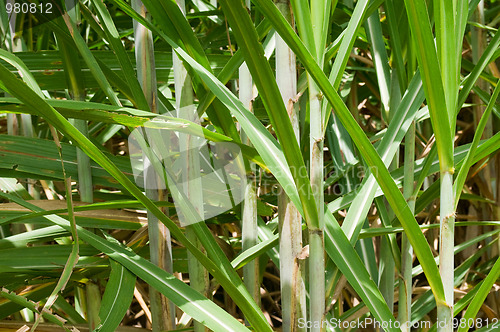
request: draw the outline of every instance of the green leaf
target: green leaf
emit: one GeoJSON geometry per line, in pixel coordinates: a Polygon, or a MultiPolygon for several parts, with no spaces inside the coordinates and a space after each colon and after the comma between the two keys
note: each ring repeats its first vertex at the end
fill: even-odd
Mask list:
{"type": "MultiPolygon", "coordinates": [[[[316,204],[314,200],[310,183],[307,175],[304,161],[301,153],[287,112],[273,74],[269,64],[265,57],[263,49],[254,26],[247,12],[241,4],[229,4],[226,0],[222,0],[221,4],[236,37],[239,46],[243,51],[246,63],[252,75],[252,79],[256,85],[279,141],[287,143],[281,145],[287,162],[296,186],[298,189],[298,193],[306,222],[313,228],[319,228],[316,204]]],[[[257,148],[256,144],[249,135],[252,142],[257,148]]]]}
{"type": "Polygon", "coordinates": [[[13,54],[2,49],[0,49],[0,58],[15,67],[18,71],[20,75],[29,87],[35,91],[38,95],[43,96],[42,92],[37,82],[29,69],[20,58],[13,54]]]}
{"type": "MultiPolygon", "coordinates": [[[[495,263],[491,269],[487,276],[479,287],[476,295],[472,300],[467,309],[463,317],[463,318],[469,325],[469,319],[475,321],[476,316],[493,286],[497,281],[500,276],[500,260],[498,257],[495,263]]],[[[469,327],[467,325],[464,327],[460,326],[457,332],[464,332],[469,330],[469,327]]]]}
{"type": "MultiPolygon", "coordinates": [[[[448,170],[452,165],[453,158],[452,153],[453,142],[452,139],[451,125],[448,112],[454,112],[455,109],[453,105],[452,111],[447,108],[447,98],[443,98],[445,94],[438,55],[437,55],[426,5],[425,1],[421,0],[405,0],[406,8],[411,29],[416,46],[422,51],[416,53],[422,76],[423,83],[435,135],[439,158],[442,164],[442,168],[448,170]]],[[[441,50],[449,53],[450,50],[441,50]]]]}
{"type": "MultiPolygon", "coordinates": [[[[192,317],[213,330],[230,331],[249,331],[243,325],[214,303],[201,295],[183,282],[167,272],[136,254],[129,248],[124,246],[115,240],[104,239],[77,225],[77,230],[78,234],[81,239],[119,263],[174,302],[178,307],[192,317]]],[[[36,206],[10,195],[0,192],[0,196],[11,200],[21,205],[34,211],[42,211],[36,206]]],[[[70,231],[71,227],[69,221],[57,216],[51,215],[45,217],[58,226],[70,231]]],[[[231,283],[227,282],[226,288],[231,288],[231,283]]]]}
{"type": "Polygon", "coordinates": [[[39,312],[37,306],[36,302],[31,301],[25,297],[17,294],[8,290],[9,289],[2,288],[0,291],[0,296],[1,296],[21,306],[30,310],[35,313],[39,314],[46,319],[52,323],[57,325],[64,329],[65,331],[70,332],[69,328],[67,328],[61,320],[55,315],[48,312],[39,312]]]}
{"type": "MultiPolygon", "coordinates": [[[[394,317],[392,313],[389,309],[377,286],[368,272],[362,261],[353,249],[351,244],[346,236],[331,213],[326,210],[325,217],[325,223],[331,227],[325,227],[325,249],[335,264],[342,272],[350,284],[368,307],[377,320],[384,322],[394,321],[394,317]]],[[[390,324],[387,331],[401,331],[390,324]]]]}
{"type": "Polygon", "coordinates": [[[135,74],[135,71],[129,57],[126,53],[115,25],[114,24],[111,16],[102,0],[93,0],[93,4],[94,4],[101,22],[101,25],[105,32],[111,47],[112,48],[121,67],[127,83],[131,91],[139,109],[145,110],[149,110],[149,106],[135,74]]]}
{"type": "Polygon", "coordinates": [[[120,264],[112,260],[110,261],[111,271],[110,275],[101,303],[101,308],[99,313],[100,323],[96,330],[102,332],[114,332],[124,317],[132,301],[133,297],[136,279],[135,275],[133,274],[120,264]]]}
{"type": "Polygon", "coordinates": [[[380,157],[366,136],[326,77],[292,29],[273,4],[264,0],[253,0],[272,23],[275,29],[295,53],[311,76],[316,82],[335,109],[336,113],[353,139],[363,157],[375,176],[386,197],[405,230],[418,258],[422,265],[431,287],[438,301],[444,301],[444,291],[442,282],[427,241],[420,231],[417,223],[403,196],[397,187],[380,157]]]}
{"type": "Polygon", "coordinates": [[[495,105],[497,99],[500,94],[500,84],[497,83],[497,85],[493,93],[486,109],[482,115],[474,133],[473,141],[461,167],[454,184],[455,198],[455,209],[457,208],[459,199],[461,194],[469,171],[472,165],[473,160],[477,147],[482,136],[485,128],[488,123],[490,116],[495,105]]]}
{"type": "MultiPolygon", "coordinates": [[[[263,330],[269,330],[270,328],[264,316],[251,297],[245,289],[237,288],[225,274],[230,272],[224,271],[205,255],[191,242],[186,237],[176,224],[161,211],[150,199],[145,196],[139,188],[135,185],[94,145],[62,116],[22,82],[15,77],[6,67],[0,64],[0,87],[16,97],[32,108],[37,108],[42,116],[64,134],[71,138],[83,151],[103,167],[150,211],[170,230],[171,234],[191,252],[220,283],[225,285],[225,289],[239,306],[251,323],[263,330]]],[[[196,312],[192,312],[193,315],[196,316],[196,312]]]]}

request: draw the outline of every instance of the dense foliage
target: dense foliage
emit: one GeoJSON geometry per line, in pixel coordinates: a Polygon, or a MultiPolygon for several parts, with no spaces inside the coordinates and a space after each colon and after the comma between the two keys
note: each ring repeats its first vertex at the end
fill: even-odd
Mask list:
{"type": "Polygon", "coordinates": [[[499,325],[500,301],[498,294],[500,211],[500,105],[498,101],[500,70],[500,2],[485,0],[276,0],[106,0],[54,1],[50,16],[46,0],[0,0],[0,328],[15,331],[25,325],[42,330],[119,331],[152,330],[239,331],[376,331],[436,331],[496,331],[499,325]]]}

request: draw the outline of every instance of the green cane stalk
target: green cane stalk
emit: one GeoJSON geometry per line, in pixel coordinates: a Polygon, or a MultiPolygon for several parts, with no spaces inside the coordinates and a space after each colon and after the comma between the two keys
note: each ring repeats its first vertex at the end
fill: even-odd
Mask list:
{"type": "Polygon", "coordinates": [[[445,301],[437,304],[440,331],[452,331],[452,320],[454,296],[453,274],[454,270],[454,258],[453,249],[454,245],[455,197],[453,190],[453,175],[454,171],[453,154],[454,149],[453,138],[455,131],[457,102],[458,98],[460,59],[461,57],[462,42],[467,16],[467,1],[460,0],[456,2],[442,1],[434,3],[434,13],[436,29],[436,49],[426,3],[421,0],[413,1],[405,0],[406,8],[415,45],[424,51],[416,52],[418,62],[421,71],[429,109],[432,126],[435,133],[436,142],[440,164],[440,236],[439,249],[440,259],[439,270],[443,284],[445,301]]]}
{"type": "MultiPolygon", "coordinates": [[[[256,186],[255,165],[250,163],[247,167],[251,178],[244,180],[244,199],[242,203],[242,217],[241,221],[242,237],[242,251],[248,250],[257,244],[258,237],[257,216],[257,197],[256,186]]],[[[256,90],[250,73],[246,64],[244,62],[239,69],[239,98],[247,109],[252,110],[253,101],[256,96],[256,90]]],[[[258,261],[257,259],[250,262],[243,267],[243,277],[245,285],[256,302],[260,304],[260,289],[258,261]]],[[[250,140],[243,131],[240,132],[242,144],[251,145],[250,140]]],[[[250,12],[250,1],[246,0],[246,6],[250,12]]]]}
{"type": "MultiPolygon", "coordinates": [[[[323,318],[325,307],[325,276],[324,271],[325,267],[324,240],[324,216],[323,212],[324,196],[323,184],[324,180],[324,158],[323,154],[324,138],[324,111],[322,107],[323,98],[317,85],[308,74],[309,129],[310,133],[309,143],[310,163],[309,169],[312,194],[316,204],[318,219],[317,225],[308,228],[309,238],[309,273],[308,277],[310,305],[309,310],[309,321],[314,322],[320,322],[323,318]]],[[[321,68],[324,60],[331,5],[331,0],[325,1],[312,1],[309,8],[305,1],[292,1],[294,13],[297,18],[297,26],[301,37],[321,68]]],[[[316,326],[311,331],[319,331],[316,326]]]]}
{"type": "Polygon", "coordinates": [[[375,170],[374,175],[401,223],[409,235],[410,240],[427,276],[428,280],[437,302],[444,302],[443,285],[428,245],[413,215],[410,211],[403,196],[396,186],[387,169],[366,136],[363,131],[355,121],[338,94],[333,88],[324,74],[307,49],[272,3],[270,4],[263,0],[253,0],[263,12],[280,35],[294,51],[296,55],[320,87],[328,101],[333,105],[340,119],[353,139],[363,157],[370,167],[375,170]]]}
{"type": "MultiPolygon", "coordinates": [[[[7,114],[7,130],[10,135],[15,134],[19,134],[19,129],[21,129],[22,133],[25,137],[35,137],[33,128],[31,115],[27,114],[21,114],[19,117],[14,114],[7,114]]],[[[17,18],[22,16],[17,13],[13,12],[9,15],[8,28],[10,33],[7,35],[11,38],[5,39],[7,48],[13,53],[16,52],[23,52],[27,51],[27,46],[21,34],[15,32],[15,28],[17,23],[17,18]]],[[[27,188],[31,196],[36,199],[41,198],[39,193],[35,188],[35,181],[31,179],[26,179],[27,183],[27,188]]],[[[32,229],[31,225],[27,224],[25,225],[28,230],[32,229]]],[[[10,2],[13,4],[16,2],[10,2]]]]}
{"type": "MultiPolygon", "coordinates": [[[[405,233],[402,234],[401,255],[401,265],[399,289],[398,318],[403,332],[409,332],[408,326],[411,321],[412,286],[413,249],[405,233]]],[[[404,175],[403,194],[410,208],[414,213],[416,197],[413,193],[414,191],[414,171],[415,149],[415,122],[413,122],[405,137],[404,168],[404,175]]]]}
{"type": "MultiPolygon", "coordinates": [[[[396,115],[401,98],[399,88],[393,92],[390,86],[395,84],[391,77],[388,58],[383,39],[379,13],[377,11],[368,18],[365,26],[372,49],[372,55],[376,72],[383,109],[382,117],[388,125],[396,115]]],[[[380,242],[380,259],[379,272],[380,278],[379,283],[381,292],[390,310],[393,311],[394,303],[395,268],[396,264],[391,251],[391,242],[394,243],[389,236],[383,236],[380,242]]],[[[389,166],[389,171],[393,171],[399,167],[399,151],[397,151],[389,166]]],[[[392,220],[395,216],[394,212],[386,201],[387,214],[388,220],[392,220]]],[[[353,205],[349,212],[357,211],[357,206],[353,205]]]]}
{"type": "MultiPolygon", "coordinates": [[[[461,0],[456,2],[440,1],[434,6],[434,12],[436,23],[436,34],[437,56],[440,67],[448,122],[444,121],[444,125],[449,125],[449,135],[454,135],[456,120],[455,112],[457,105],[459,85],[460,64],[463,36],[466,20],[468,1],[461,0]]],[[[453,157],[449,158],[440,158],[441,181],[440,198],[440,242],[439,247],[440,261],[439,268],[444,287],[446,305],[438,305],[438,323],[445,323],[441,331],[452,331],[452,324],[454,297],[454,286],[453,282],[454,270],[454,247],[455,197],[453,189],[453,157]]],[[[454,151],[453,136],[441,143],[443,149],[450,151],[452,156],[454,151]]],[[[442,138],[436,137],[439,151],[439,145],[442,138]]],[[[432,109],[433,114],[439,110],[432,109]]],[[[433,129],[437,126],[434,120],[433,129]]],[[[418,59],[420,66],[422,59],[418,59]]]]}
{"type": "MultiPolygon", "coordinates": [[[[150,109],[154,113],[158,112],[157,103],[158,105],[156,71],[153,40],[151,31],[134,20],[135,53],[138,79],[143,91],[150,109]]],[[[172,252],[169,229],[148,210],[148,225],[149,243],[151,262],[169,273],[173,273],[172,252]]],[[[154,288],[150,287],[149,291],[153,331],[161,331],[175,328],[175,308],[172,302],[154,288]]],[[[165,193],[160,189],[151,189],[146,187],[146,195],[153,200],[166,200],[165,193]]],[[[140,0],[132,0],[132,7],[146,19],[150,19],[150,16],[146,8],[140,0]]],[[[147,182],[152,174],[145,176],[147,182]]]]}
{"type": "MultiPolygon", "coordinates": [[[[73,100],[78,101],[85,101],[86,96],[83,78],[83,74],[80,65],[78,54],[74,44],[65,40],[62,38],[58,38],[58,44],[62,57],[69,89],[69,93],[73,100]]],[[[77,150],[78,174],[78,187],[80,195],[80,199],[82,202],[93,203],[93,193],[92,174],[90,164],[90,158],[80,149],[77,150]]],[[[88,137],[88,123],[86,120],[72,119],[73,125],[85,135],[88,137]]]]}
{"type": "MultiPolygon", "coordinates": [[[[66,41],[57,34],[57,40],[63,61],[69,93],[73,100],[78,101],[85,101],[86,96],[84,84],[77,50],[71,41],[66,41]]],[[[78,175],[78,187],[80,195],[80,201],[88,203],[93,203],[93,191],[92,174],[90,161],[90,157],[78,148],[77,151],[78,175]]],[[[87,307],[86,313],[90,328],[94,329],[99,322],[100,301],[101,301],[99,288],[90,280],[85,286],[85,295],[87,303],[93,303],[93,305],[87,307]]],[[[73,125],[85,136],[89,138],[88,127],[88,121],[79,119],[70,119],[73,125]]],[[[76,12],[74,7],[68,14],[74,20],[76,20],[76,12]]]]}
{"type": "MultiPolygon", "coordinates": [[[[187,159],[184,163],[187,167],[187,171],[183,179],[185,185],[183,190],[198,214],[203,218],[203,196],[200,174],[200,166],[199,155],[195,150],[198,146],[196,143],[197,138],[191,135],[179,134],[179,144],[184,147],[180,147],[181,151],[189,151],[185,154],[187,159]]],[[[188,107],[194,104],[194,95],[190,76],[178,56],[174,52],[173,56],[174,66],[174,79],[177,117],[184,118],[194,122],[199,122],[196,111],[188,107]]],[[[188,253],[188,267],[190,283],[191,287],[209,298],[209,282],[208,273],[194,256],[188,253]]],[[[193,225],[186,226],[186,237],[201,250],[203,250],[202,246],[193,225]]],[[[177,4],[185,16],[186,13],[185,0],[176,0],[177,4]]],[[[197,322],[194,322],[194,328],[195,332],[201,332],[206,331],[205,327],[197,322]]]]}
{"type": "MultiPolygon", "coordinates": [[[[306,331],[298,325],[299,319],[306,319],[306,295],[303,277],[305,272],[302,260],[298,258],[302,250],[302,219],[297,209],[285,193],[280,192],[278,199],[279,232],[280,240],[279,244],[280,262],[280,281],[283,331],[306,331]]],[[[295,55],[284,42],[279,35],[276,35],[276,80],[289,115],[298,142],[300,140],[298,106],[296,105],[297,87],[297,79],[295,55]]],[[[290,24],[294,24],[289,0],[275,2],[277,7],[290,24]]]]}

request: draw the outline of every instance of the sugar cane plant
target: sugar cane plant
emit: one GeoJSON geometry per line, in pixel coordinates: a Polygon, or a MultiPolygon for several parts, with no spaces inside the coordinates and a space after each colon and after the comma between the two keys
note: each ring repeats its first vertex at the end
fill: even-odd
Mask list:
{"type": "Polygon", "coordinates": [[[0,330],[161,331],[177,330],[212,331],[497,331],[500,308],[498,296],[500,211],[500,85],[500,2],[492,0],[250,0],[0,0],[0,330]]]}

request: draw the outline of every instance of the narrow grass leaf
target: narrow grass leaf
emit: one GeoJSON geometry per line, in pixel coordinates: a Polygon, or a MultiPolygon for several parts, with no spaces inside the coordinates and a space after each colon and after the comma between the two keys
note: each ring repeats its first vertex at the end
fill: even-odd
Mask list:
{"type": "Polygon", "coordinates": [[[463,317],[463,318],[467,323],[465,327],[459,326],[458,332],[464,332],[469,330],[469,319],[474,323],[476,316],[484,302],[487,296],[490,292],[493,286],[497,281],[500,276],[500,259],[497,258],[496,262],[480,286],[475,286],[479,288],[476,295],[472,300],[467,309],[463,317]]]}
{"type": "Polygon", "coordinates": [[[111,272],[109,278],[101,303],[101,308],[99,313],[100,323],[96,330],[100,332],[112,332],[116,330],[126,313],[132,301],[133,297],[136,279],[137,277],[119,263],[113,260],[110,260],[111,272]]]}
{"type": "MultiPolygon", "coordinates": [[[[106,240],[77,225],[77,230],[81,239],[110,257],[122,265],[173,301],[182,310],[208,327],[216,331],[220,329],[227,331],[247,331],[249,330],[214,303],[207,299],[180,280],[148,261],[134,253],[131,249],[122,245],[116,240],[110,238],[106,240]]],[[[11,200],[21,205],[34,211],[42,210],[36,206],[7,194],[0,192],[0,196],[11,200]]],[[[64,218],[53,216],[46,216],[51,222],[69,231],[71,227],[69,222],[64,218]]]]}
{"type": "Polygon", "coordinates": [[[149,199],[144,195],[140,189],[136,186],[93,144],[54,109],[38,96],[21,81],[16,78],[6,67],[0,64],[0,87],[15,96],[26,104],[39,110],[46,120],[50,122],[66,135],[72,138],[77,145],[104,168],[133,195],[144,204],[144,206],[162,221],[169,229],[174,237],[180,242],[186,246],[218,281],[226,284],[225,289],[232,297],[236,303],[240,303],[240,307],[251,322],[251,323],[265,331],[270,329],[268,323],[260,310],[249,296],[248,292],[242,292],[242,289],[238,289],[226,276],[225,272],[190,242],[176,224],[169,218],[149,199]]]}
{"type": "Polygon", "coordinates": [[[291,48],[311,75],[335,109],[339,117],[350,134],[361,154],[373,171],[379,184],[408,235],[411,243],[420,262],[424,266],[424,270],[438,302],[444,300],[444,291],[441,279],[428,244],[420,230],[413,214],[409,208],[403,196],[397,187],[380,157],[375,150],[363,131],[353,117],[322,71],[312,58],[310,54],[290,26],[272,3],[262,0],[253,0],[272,23],[275,29],[291,48]]]}

